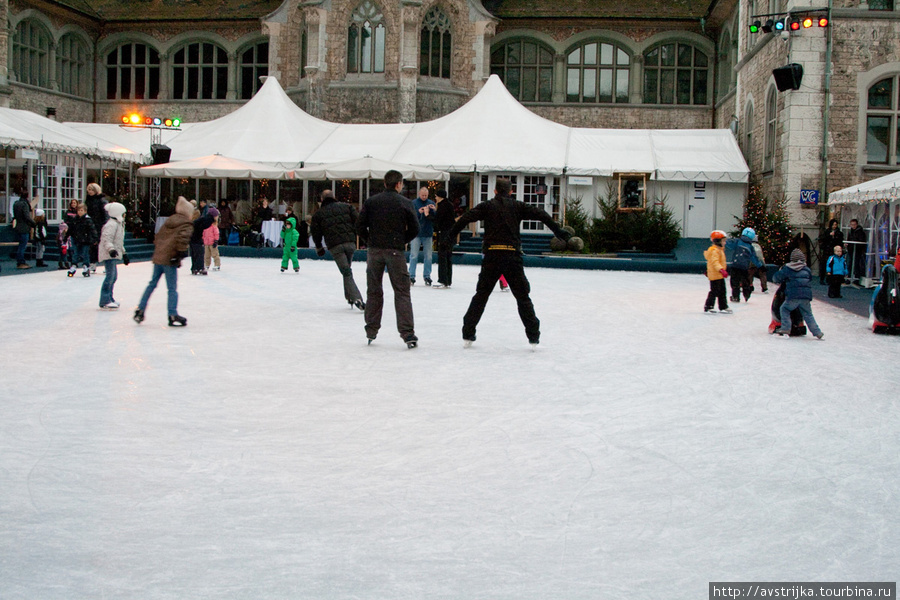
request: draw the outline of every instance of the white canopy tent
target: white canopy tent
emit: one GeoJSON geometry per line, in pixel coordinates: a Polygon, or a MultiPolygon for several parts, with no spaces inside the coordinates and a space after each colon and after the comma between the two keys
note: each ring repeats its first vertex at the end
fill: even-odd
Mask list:
{"type": "Polygon", "coordinates": [[[402,173],[405,179],[419,181],[448,181],[450,176],[448,172],[377,159],[372,157],[363,158],[296,169],[291,172],[292,176],[299,179],[354,179],[382,179],[388,170],[396,170],[402,173]]]}
{"type": "Polygon", "coordinates": [[[567,174],[579,176],[592,176],[611,177],[614,173],[627,172],[652,172],[654,167],[650,130],[623,130],[572,128],[569,140],[566,162],[567,174]]]}
{"type": "Polygon", "coordinates": [[[176,177],[209,178],[255,179],[285,179],[288,175],[286,169],[256,162],[240,160],[215,154],[197,158],[142,167],[138,169],[138,175],[146,177],[176,177]]]}
{"type": "Polygon", "coordinates": [[[870,202],[897,200],[900,195],[900,170],[872,180],[829,193],[828,205],[859,204],[870,202]]]}
{"type": "Polygon", "coordinates": [[[712,129],[708,130],[650,130],[650,136],[656,179],[668,181],[719,181],[748,183],[749,169],[733,134],[727,129],[712,129]]]}
{"type": "MultiPolygon", "coordinates": [[[[106,141],[118,147],[127,149],[135,154],[139,162],[147,162],[151,160],[150,148],[151,144],[151,129],[144,127],[130,127],[117,124],[95,123],[65,122],[68,127],[106,141]]],[[[183,131],[189,128],[194,124],[182,124],[180,130],[170,129],[161,129],[160,134],[160,140],[163,145],[170,145],[173,139],[183,131]]]]}

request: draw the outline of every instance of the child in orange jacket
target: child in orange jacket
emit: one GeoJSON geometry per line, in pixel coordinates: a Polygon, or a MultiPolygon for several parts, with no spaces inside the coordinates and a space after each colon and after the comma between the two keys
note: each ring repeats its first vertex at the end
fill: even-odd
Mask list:
{"type": "Polygon", "coordinates": [[[720,313],[730,314],[734,312],[728,307],[726,293],[726,279],[728,275],[726,268],[726,259],[724,249],[726,235],[723,231],[715,230],[710,235],[712,245],[703,253],[707,261],[707,276],[710,282],[710,289],[704,307],[704,313],[716,313],[714,306],[717,299],[720,313]]]}

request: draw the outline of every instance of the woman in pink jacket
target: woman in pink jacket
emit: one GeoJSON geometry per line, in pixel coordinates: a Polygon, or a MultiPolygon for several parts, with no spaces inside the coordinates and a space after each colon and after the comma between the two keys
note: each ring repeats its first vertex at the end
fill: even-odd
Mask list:
{"type": "Polygon", "coordinates": [[[218,248],[218,244],[220,233],[218,226],[219,212],[216,208],[208,208],[207,215],[214,218],[214,223],[202,232],[202,238],[204,246],[204,257],[205,269],[209,270],[211,262],[214,259],[216,271],[220,270],[220,256],[218,248]]]}

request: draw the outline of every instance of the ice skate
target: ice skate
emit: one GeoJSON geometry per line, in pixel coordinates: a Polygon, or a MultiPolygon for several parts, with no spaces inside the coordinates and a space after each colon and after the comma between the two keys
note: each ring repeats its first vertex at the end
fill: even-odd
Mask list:
{"type": "Polygon", "coordinates": [[[294,268],[294,272],[297,273],[299,273],[299,268],[294,268]]]}
{"type": "Polygon", "coordinates": [[[414,335],[411,336],[404,339],[405,343],[406,342],[408,349],[413,349],[417,348],[417,346],[418,338],[414,335]]]}
{"type": "Polygon", "coordinates": [[[704,313],[707,314],[717,314],[718,311],[714,308],[710,307],[704,307],[704,313]]]}
{"type": "Polygon", "coordinates": [[[354,306],[360,310],[360,311],[364,311],[366,306],[364,302],[361,300],[357,300],[351,304],[354,306]]]}
{"type": "Polygon", "coordinates": [[[434,290],[435,289],[444,289],[450,287],[440,282],[438,282],[432,286],[434,290]]]}
{"type": "Polygon", "coordinates": [[[137,308],[134,313],[133,318],[135,322],[139,323],[139,324],[143,322],[145,318],[144,310],[137,308]]]}
{"type": "Polygon", "coordinates": [[[532,352],[536,352],[537,349],[539,344],[535,342],[530,342],[529,344],[532,352]]]}
{"type": "Polygon", "coordinates": [[[76,268],[74,265],[70,267],[67,273],[67,276],[70,277],[74,277],[75,274],[77,269],[76,268]]]}
{"type": "Polygon", "coordinates": [[[83,277],[90,277],[91,273],[90,269],[88,267],[84,267],[83,271],[82,272],[83,277]]]}
{"type": "Polygon", "coordinates": [[[280,273],[281,271],[282,273],[286,271],[286,267],[281,267],[280,269],[280,273]]]}
{"type": "Polygon", "coordinates": [[[168,325],[172,327],[184,327],[188,324],[186,318],[176,314],[177,315],[170,315],[168,318],[168,325]]]}
{"type": "Polygon", "coordinates": [[[114,310],[119,308],[119,303],[114,301],[112,301],[101,307],[101,308],[105,310],[114,310]]]}
{"type": "Polygon", "coordinates": [[[425,278],[424,281],[425,281],[425,285],[430,287],[431,285],[432,287],[432,280],[427,278],[425,278]]]}
{"type": "Polygon", "coordinates": [[[724,314],[733,314],[733,310],[729,308],[724,308],[726,309],[721,309],[720,308],[719,313],[724,314]]]}
{"type": "Polygon", "coordinates": [[[474,342],[474,340],[470,340],[466,339],[463,344],[464,349],[466,349],[471,348],[474,342]]]}

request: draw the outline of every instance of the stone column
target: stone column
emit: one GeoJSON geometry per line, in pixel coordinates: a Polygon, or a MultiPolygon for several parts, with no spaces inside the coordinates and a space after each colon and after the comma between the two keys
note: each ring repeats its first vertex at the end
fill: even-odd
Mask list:
{"type": "Polygon", "coordinates": [[[159,99],[164,100],[170,100],[170,81],[171,75],[170,71],[169,58],[169,54],[159,53],[159,99]]]}
{"type": "Polygon", "coordinates": [[[402,0],[399,58],[399,101],[398,120],[402,123],[412,123],[416,121],[417,88],[418,72],[418,52],[419,30],[421,19],[421,0],[402,0]]]}
{"type": "Polygon", "coordinates": [[[552,97],[551,99],[554,104],[564,104],[566,99],[567,91],[567,82],[566,59],[565,55],[561,53],[557,53],[554,57],[554,77],[552,97]]]}
{"type": "Polygon", "coordinates": [[[496,21],[476,21],[474,24],[474,41],[473,45],[475,50],[473,76],[473,80],[476,84],[476,88],[472,91],[477,92],[488,78],[490,74],[490,50],[493,39],[496,32],[496,21]]]}
{"type": "Polygon", "coordinates": [[[227,79],[226,100],[233,100],[237,98],[237,81],[240,75],[238,63],[239,58],[236,52],[228,52],[228,66],[227,79]]]}
{"type": "MultiPolygon", "coordinates": [[[[303,20],[307,36],[307,51],[306,64],[301,64],[300,68],[305,75],[308,86],[306,112],[319,118],[327,118],[326,111],[327,85],[327,41],[326,28],[328,15],[325,10],[307,6],[303,11],[303,20]]],[[[300,56],[301,63],[304,58],[300,56]]]]}
{"type": "Polygon", "coordinates": [[[630,75],[629,90],[629,102],[632,104],[640,104],[642,101],[644,62],[643,54],[633,55],[633,63],[630,75]]]}

